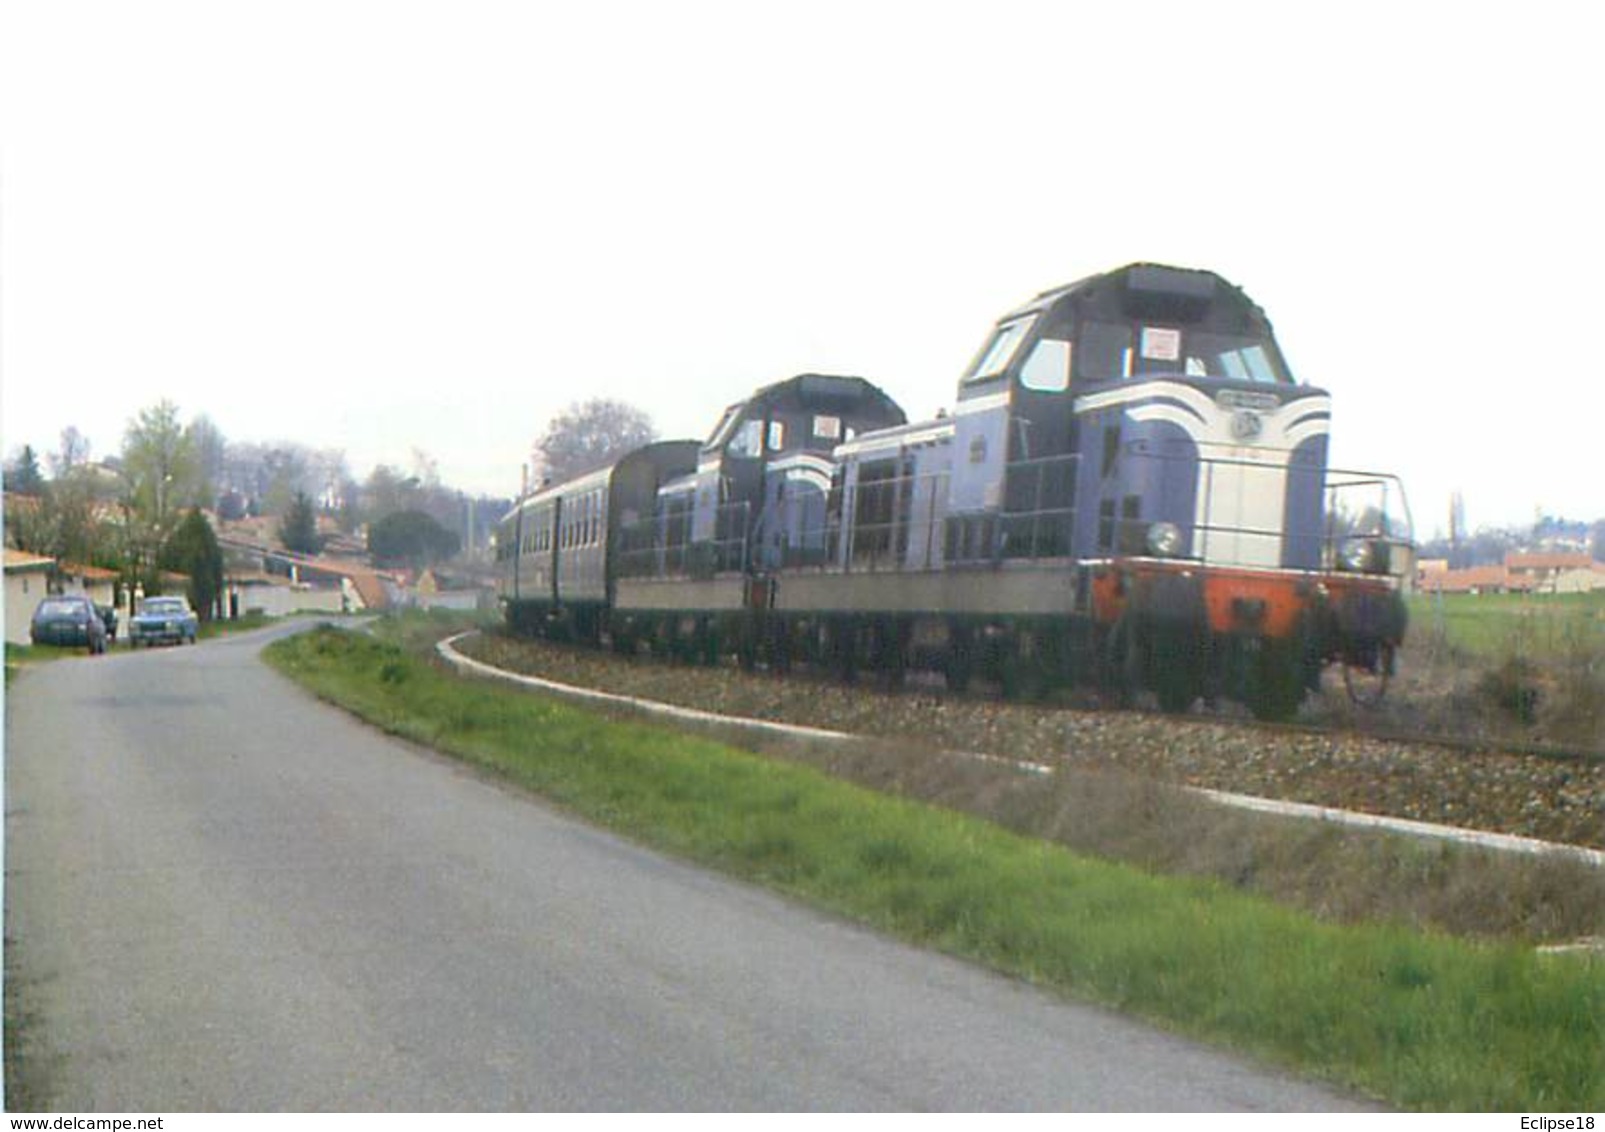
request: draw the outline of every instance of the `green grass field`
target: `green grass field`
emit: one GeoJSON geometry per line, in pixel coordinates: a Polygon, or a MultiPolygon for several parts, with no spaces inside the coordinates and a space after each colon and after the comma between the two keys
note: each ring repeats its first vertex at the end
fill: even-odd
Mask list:
{"type": "Polygon", "coordinates": [[[592,820],[659,849],[759,882],[911,941],[983,962],[1000,970],[1414,1109],[1599,1110],[1605,1101],[1605,962],[1587,957],[1545,958],[1514,944],[1481,944],[1378,925],[1338,926],[1212,882],[1159,876],[1080,855],[961,814],[879,794],[793,764],[762,758],[683,733],[605,718],[521,692],[454,677],[396,643],[321,629],[271,645],[267,658],[293,678],[387,730],[464,758],[592,820]]]}
{"type": "Polygon", "coordinates": [[[1452,595],[1413,594],[1410,599],[1410,638],[1406,646],[1413,648],[1438,640],[1473,658],[1500,659],[1516,653],[1526,653],[1538,658],[1558,656],[1576,647],[1593,648],[1605,656],[1605,591],[1586,594],[1540,595],[1522,594],[1452,595]]]}

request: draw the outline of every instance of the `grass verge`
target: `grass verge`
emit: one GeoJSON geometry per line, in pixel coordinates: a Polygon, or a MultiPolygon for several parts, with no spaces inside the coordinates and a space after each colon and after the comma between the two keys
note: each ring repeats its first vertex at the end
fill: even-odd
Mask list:
{"type": "Polygon", "coordinates": [[[250,613],[232,620],[213,620],[200,622],[198,633],[199,638],[203,640],[250,631],[268,626],[278,620],[261,613],[250,613]]]}
{"type": "Polygon", "coordinates": [[[764,759],[697,737],[604,718],[540,698],[452,677],[393,643],[323,629],[277,643],[266,652],[272,663],[316,692],[395,733],[469,759],[594,820],[656,847],[771,886],[895,934],[1410,1107],[1485,1110],[1605,1108],[1605,964],[1589,958],[1546,959],[1515,945],[1478,944],[1391,927],[1334,925],[1207,880],[1157,877],[1014,833],[982,820],[853,786],[804,767],[764,759]]]}
{"type": "Polygon", "coordinates": [[[69,657],[87,655],[84,647],[66,647],[49,645],[12,644],[7,642],[4,646],[4,680],[7,687],[27,667],[69,657]]]}

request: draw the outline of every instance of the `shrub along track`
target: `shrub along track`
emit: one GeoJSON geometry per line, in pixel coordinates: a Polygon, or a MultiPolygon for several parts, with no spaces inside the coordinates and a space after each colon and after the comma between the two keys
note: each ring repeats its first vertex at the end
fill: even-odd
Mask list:
{"type": "Polygon", "coordinates": [[[894,692],[868,684],[849,686],[805,675],[782,677],[724,667],[686,667],[492,634],[460,640],[458,651],[496,667],[566,683],[716,712],[850,732],[900,742],[916,739],[922,748],[969,751],[1087,770],[1120,772],[1143,779],[1423,821],[1605,849],[1605,758],[1560,758],[1547,753],[1488,750],[1469,745],[1370,735],[1330,729],[1267,726],[1213,716],[1175,717],[1125,711],[1093,711],[950,696],[913,687],[894,692]]]}

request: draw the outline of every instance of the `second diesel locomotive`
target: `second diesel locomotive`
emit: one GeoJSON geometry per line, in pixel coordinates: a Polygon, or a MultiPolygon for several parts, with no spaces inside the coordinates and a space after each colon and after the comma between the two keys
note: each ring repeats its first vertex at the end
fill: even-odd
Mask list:
{"type": "Polygon", "coordinates": [[[1237,698],[1263,718],[1287,718],[1332,662],[1385,681],[1406,628],[1399,581],[1412,565],[1407,505],[1393,476],[1337,472],[1327,466],[1330,396],[1293,380],[1263,312],[1238,288],[1211,272],[1137,263],[1047,292],[1000,319],[961,379],[952,414],[913,424],[885,393],[861,378],[807,373],[766,387],[726,411],[707,440],[651,443],[605,468],[524,497],[500,524],[501,596],[512,627],[713,661],[725,653],[780,669],[801,658],[853,672],[935,667],[957,688],[976,674],[1015,689],[1090,682],[1123,697],[1151,692],[1165,710],[1183,711],[1199,698],[1237,698]]]}

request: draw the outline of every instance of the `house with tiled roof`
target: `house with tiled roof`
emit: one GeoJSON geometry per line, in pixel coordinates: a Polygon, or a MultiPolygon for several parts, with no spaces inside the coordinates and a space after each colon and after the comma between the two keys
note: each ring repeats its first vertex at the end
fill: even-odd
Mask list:
{"type": "Polygon", "coordinates": [[[1574,593],[1605,590],[1605,564],[1594,561],[1588,554],[1565,552],[1509,552],[1502,564],[1477,566],[1455,570],[1437,562],[1422,563],[1418,576],[1418,587],[1422,592],[1451,594],[1524,593],[1541,594],[1574,593]]]}
{"type": "Polygon", "coordinates": [[[98,605],[112,605],[116,603],[118,581],[120,576],[117,571],[89,565],[76,564],[63,562],[58,571],[58,579],[63,593],[83,593],[98,605]]]}
{"type": "Polygon", "coordinates": [[[1422,592],[1452,594],[1482,594],[1526,592],[1532,589],[1531,579],[1512,575],[1501,565],[1487,565],[1466,568],[1426,571],[1419,576],[1419,588],[1422,592]]]}
{"type": "Polygon", "coordinates": [[[5,640],[7,644],[28,644],[30,640],[29,628],[33,614],[39,603],[48,593],[49,575],[55,564],[54,559],[5,547],[3,564],[5,640]]]}
{"type": "Polygon", "coordinates": [[[1597,562],[1588,553],[1572,552],[1510,552],[1505,559],[1505,568],[1512,576],[1530,580],[1532,591],[1545,593],[1584,592],[1605,588],[1605,564],[1597,562]]]}

